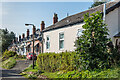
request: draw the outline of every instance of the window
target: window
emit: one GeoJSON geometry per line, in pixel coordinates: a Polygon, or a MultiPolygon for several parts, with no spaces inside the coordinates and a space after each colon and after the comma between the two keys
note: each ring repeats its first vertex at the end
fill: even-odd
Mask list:
{"type": "Polygon", "coordinates": [[[82,29],[78,29],[77,36],[78,37],[80,37],[83,33],[82,32],[83,30],[82,29]]]}
{"type": "Polygon", "coordinates": [[[59,49],[63,49],[64,47],[64,33],[59,33],[59,49]]]}
{"type": "Polygon", "coordinates": [[[46,41],[46,49],[49,49],[50,47],[50,40],[49,36],[47,36],[46,41]]]}

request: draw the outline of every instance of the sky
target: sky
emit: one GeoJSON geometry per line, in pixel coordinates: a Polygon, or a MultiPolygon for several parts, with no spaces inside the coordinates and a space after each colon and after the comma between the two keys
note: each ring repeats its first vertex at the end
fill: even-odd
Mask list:
{"type": "Polygon", "coordinates": [[[2,2],[2,7],[0,2],[0,8],[2,8],[2,14],[0,10],[0,18],[2,17],[2,19],[0,19],[0,22],[3,22],[1,23],[0,24],[0,28],[3,27],[1,28],[6,28],[10,31],[13,31],[16,35],[17,36],[23,34],[21,33],[25,33],[26,36],[26,30],[29,29],[30,29],[31,34],[32,32],[32,26],[26,27],[25,24],[28,23],[28,24],[31,23],[35,25],[35,26],[37,26],[35,27],[40,29],[40,27],[41,21],[45,21],[45,27],[47,27],[51,25],[52,25],[53,21],[53,14],[56,13],[58,14],[58,19],[59,21],[64,18],[67,17],[67,13],[69,13],[69,16],[86,10],[94,3],[92,2],[2,2]]]}

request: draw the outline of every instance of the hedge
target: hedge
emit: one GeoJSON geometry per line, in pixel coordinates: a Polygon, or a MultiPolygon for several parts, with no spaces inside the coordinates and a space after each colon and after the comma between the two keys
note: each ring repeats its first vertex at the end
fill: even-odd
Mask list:
{"type": "Polygon", "coordinates": [[[78,59],[79,61],[77,54],[74,52],[64,52],[60,53],[43,53],[38,55],[37,59],[36,64],[39,70],[43,71],[52,72],[63,70],[64,70],[70,71],[75,70],[79,68],[78,64],[79,66],[79,62],[78,59]]]}

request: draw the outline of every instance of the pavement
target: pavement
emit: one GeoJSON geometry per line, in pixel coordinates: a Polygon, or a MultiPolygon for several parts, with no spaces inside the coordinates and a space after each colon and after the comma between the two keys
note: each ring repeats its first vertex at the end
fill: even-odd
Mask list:
{"type": "Polygon", "coordinates": [[[17,60],[17,62],[15,66],[16,67],[12,67],[14,68],[7,70],[8,69],[4,69],[0,67],[0,79],[3,80],[29,80],[23,77],[21,76],[23,75],[20,75],[21,72],[32,63],[32,60],[17,60]]]}

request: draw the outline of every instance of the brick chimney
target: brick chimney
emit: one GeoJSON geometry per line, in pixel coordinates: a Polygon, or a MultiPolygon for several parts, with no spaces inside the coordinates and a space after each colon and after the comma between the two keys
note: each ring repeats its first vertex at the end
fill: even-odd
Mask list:
{"type": "Polygon", "coordinates": [[[58,23],[58,18],[56,13],[54,13],[53,22],[54,25],[57,21],[58,23]]]}
{"type": "Polygon", "coordinates": [[[45,24],[43,20],[41,23],[41,30],[42,32],[45,28],[45,24]]]}
{"type": "Polygon", "coordinates": [[[35,34],[36,30],[35,26],[33,26],[33,34],[35,34]]]}
{"type": "Polygon", "coordinates": [[[27,39],[29,36],[29,29],[27,29],[27,39]]]}
{"type": "Polygon", "coordinates": [[[21,42],[21,35],[19,35],[19,42],[21,42]]]}
{"type": "Polygon", "coordinates": [[[22,39],[24,39],[25,38],[25,34],[23,33],[22,35],[22,39]]]}
{"type": "Polygon", "coordinates": [[[18,43],[18,38],[16,36],[16,43],[18,43]]]}

